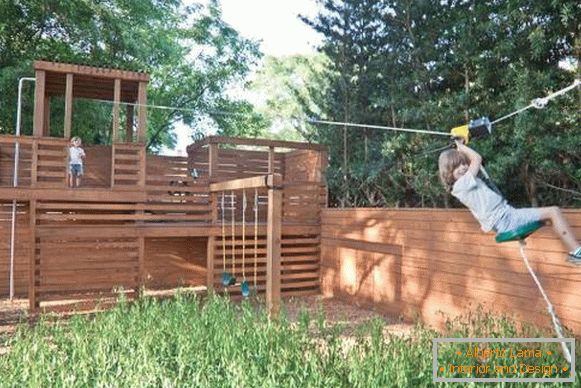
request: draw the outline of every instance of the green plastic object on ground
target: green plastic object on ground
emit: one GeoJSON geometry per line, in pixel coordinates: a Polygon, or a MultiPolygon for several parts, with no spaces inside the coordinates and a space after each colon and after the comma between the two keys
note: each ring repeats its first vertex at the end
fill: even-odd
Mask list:
{"type": "Polygon", "coordinates": [[[530,235],[546,224],[541,221],[534,221],[521,226],[513,230],[496,234],[496,242],[501,243],[511,241],[523,240],[530,235]]]}

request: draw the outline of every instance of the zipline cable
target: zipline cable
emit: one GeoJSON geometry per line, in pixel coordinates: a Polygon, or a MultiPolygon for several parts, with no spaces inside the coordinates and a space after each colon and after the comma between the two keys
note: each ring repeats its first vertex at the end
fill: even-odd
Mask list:
{"type": "MultiPolygon", "coordinates": [[[[399,132],[418,133],[443,136],[450,136],[449,132],[407,128],[366,124],[349,122],[342,122],[326,120],[293,118],[277,117],[277,118],[294,122],[301,121],[313,124],[322,124],[335,126],[376,129],[384,129],[399,132]]],[[[533,107],[541,109],[547,105],[549,101],[572,90],[581,84],[581,80],[575,79],[572,84],[553,93],[545,97],[537,98],[533,99],[530,104],[491,122],[492,125],[496,124],[509,118],[533,107]]],[[[125,102],[119,101],[118,104],[127,105],[165,110],[182,111],[196,113],[200,112],[193,108],[188,108],[151,104],[145,104],[125,102]]],[[[251,117],[252,115],[243,113],[222,111],[208,111],[204,113],[211,114],[229,116],[251,117]]],[[[98,99],[91,100],[115,105],[114,101],[98,99]]]]}
{"type": "Polygon", "coordinates": [[[362,128],[381,129],[385,129],[395,131],[417,133],[422,133],[426,134],[439,135],[443,136],[450,137],[450,133],[446,132],[426,130],[405,128],[394,127],[375,125],[362,124],[345,122],[339,122],[323,120],[305,119],[304,121],[311,123],[320,124],[334,125],[338,126],[357,127],[362,128]]]}
{"type": "Polygon", "coordinates": [[[547,105],[549,101],[555,98],[568,92],[576,87],[581,84],[581,80],[575,79],[572,84],[553,93],[545,97],[533,99],[530,104],[491,122],[492,125],[496,124],[513,116],[520,113],[533,107],[537,109],[543,109],[547,105]]]}

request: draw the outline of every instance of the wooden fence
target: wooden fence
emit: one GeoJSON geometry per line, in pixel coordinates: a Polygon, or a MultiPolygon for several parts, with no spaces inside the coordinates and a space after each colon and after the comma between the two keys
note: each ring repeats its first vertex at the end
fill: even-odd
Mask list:
{"type": "MultiPolygon", "coordinates": [[[[467,210],[421,209],[324,209],[322,214],[321,269],[321,286],[323,294],[336,296],[410,319],[418,317],[428,324],[441,327],[446,319],[474,310],[478,305],[493,311],[510,315],[518,320],[549,327],[550,321],[544,302],[522,261],[517,242],[496,244],[492,233],[484,234],[467,210]]],[[[544,286],[563,324],[577,334],[581,334],[581,268],[567,263],[565,249],[550,227],[545,227],[527,239],[527,253],[532,265],[544,286]]],[[[581,237],[581,210],[563,211],[577,235],[581,237]]]]}

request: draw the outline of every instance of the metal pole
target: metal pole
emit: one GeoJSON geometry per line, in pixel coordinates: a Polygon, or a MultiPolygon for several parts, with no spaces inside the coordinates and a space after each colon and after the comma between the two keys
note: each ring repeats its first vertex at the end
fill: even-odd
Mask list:
{"type": "MultiPolygon", "coordinates": [[[[12,207],[11,229],[10,250],[10,300],[12,301],[14,297],[14,265],[15,243],[16,206],[16,200],[12,200],[12,207]]],[[[24,77],[19,79],[18,92],[17,112],[16,131],[15,136],[20,137],[21,121],[22,95],[23,81],[30,81],[35,82],[35,78],[28,77],[24,77]]],[[[13,187],[17,187],[18,183],[18,174],[19,152],[19,143],[17,138],[15,141],[14,164],[13,187]]]]}

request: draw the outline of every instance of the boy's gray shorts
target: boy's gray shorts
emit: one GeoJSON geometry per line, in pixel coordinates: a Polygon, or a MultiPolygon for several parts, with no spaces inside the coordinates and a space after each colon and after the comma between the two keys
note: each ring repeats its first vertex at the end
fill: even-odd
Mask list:
{"type": "Polygon", "coordinates": [[[508,211],[496,222],[494,229],[497,233],[501,233],[516,229],[517,228],[531,222],[540,221],[541,217],[540,212],[538,208],[523,208],[517,209],[509,207],[508,211]]]}

